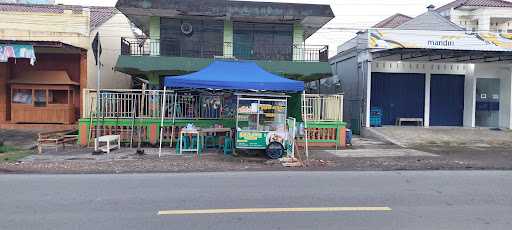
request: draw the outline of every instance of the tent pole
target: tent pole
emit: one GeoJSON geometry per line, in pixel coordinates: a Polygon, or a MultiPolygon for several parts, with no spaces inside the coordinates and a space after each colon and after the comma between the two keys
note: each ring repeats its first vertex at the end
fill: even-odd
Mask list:
{"type": "Polygon", "coordinates": [[[164,112],[166,104],[166,87],[164,87],[162,103],[161,114],[160,132],[159,139],[159,159],[161,156],[162,152],[162,148],[163,130],[164,120],[165,112],[164,112]]]}
{"type": "Polygon", "coordinates": [[[309,150],[308,141],[309,143],[308,137],[309,139],[308,131],[307,120],[306,95],[305,91],[303,91],[303,100],[302,104],[303,110],[302,108],[303,114],[304,125],[305,135],[305,149],[306,161],[306,165],[309,165],[309,150]]]}
{"type": "Polygon", "coordinates": [[[174,99],[173,112],[172,123],[171,138],[170,147],[172,148],[174,138],[175,124],[176,113],[177,99],[178,96],[177,91],[174,95],[174,99]]]}
{"type": "Polygon", "coordinates": [[[97,76],[96,103],[96,120],[95,129],[95,140],[94,154],[100,154],[101,152],[99,149],[99,137],[100,133],[99,126],[99,116],[100,104],[101,98],[100,100],[101,95],[101,91],[100,93],[101,87],[100,88],[101,82],[101,69],[100,52],[99,35],[97,35],[98,37],[98,48],[96,52],[97,52],[97,76]]]}

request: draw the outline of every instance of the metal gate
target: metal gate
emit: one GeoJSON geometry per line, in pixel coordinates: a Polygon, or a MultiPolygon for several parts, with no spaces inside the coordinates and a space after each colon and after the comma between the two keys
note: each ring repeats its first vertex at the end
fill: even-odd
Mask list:
{"type": "Polygon", "coordinates": [[[464,97],[464,82],[465,78],[464,75],[431,75],[430,106],[430,126],[463,126],[464,97]]]}
{"type": "Polygon", "coordinates": [[[424,118],[425,92],[425,74],[415,74],[409,73],[405,74],[399,73],[372,73],[371,107],[380,107],[383,112],[382,125],[394,125],[397,118],[424,118]]]}

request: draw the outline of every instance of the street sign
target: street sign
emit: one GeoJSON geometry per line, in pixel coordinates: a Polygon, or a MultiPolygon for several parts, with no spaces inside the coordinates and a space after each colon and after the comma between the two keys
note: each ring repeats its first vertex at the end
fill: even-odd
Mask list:
{"type": "Polygon", "coordinates": [[[95,60],[96,65],[98,65],[100,63],[100,59],[102,52],[102,47],[101,45],[99,32],[98,31],[92,43],[92,48],[95,60]]]}

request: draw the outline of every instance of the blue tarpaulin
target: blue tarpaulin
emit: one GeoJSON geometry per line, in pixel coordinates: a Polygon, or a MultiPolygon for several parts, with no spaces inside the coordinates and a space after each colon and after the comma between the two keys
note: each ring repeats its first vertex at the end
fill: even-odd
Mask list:
{"type": "Polygon", "coordinates": [[[214,61],[213,63],[201,70],[191,74],[179,76],[169,76],[165,78],[165,86],[169,88],[189,88],[212,89],[250,90],[273,91],[288,91],[298,92],[304,90],[304,82],[292,80],[276,75],[266,71],[253,62],[247,61],[214,61]]]}

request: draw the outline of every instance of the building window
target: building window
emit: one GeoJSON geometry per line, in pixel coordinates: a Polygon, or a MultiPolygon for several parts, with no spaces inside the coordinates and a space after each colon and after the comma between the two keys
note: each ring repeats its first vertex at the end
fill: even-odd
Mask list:
{"type": "Polygon", "coordinates": [[[220,21],[183,19],[162,18],[160,36],[161,55],[187,57],[210,58],[223,55],[223,44],[224,22],[220,21]]]}
{"type": "Polygon", "coordinates": [[[47,99],[46,90],[34,90],[34,106],[37,107],[46,107],[47,99]]]}
{"type": "Polygon", "coordinates": [[[272,24],[256,23],[234,22],[234,44],[233,48],[235,57],[246,59],[269,60],[292,60],[293,52],[293,25],[287,24],[272,24]]]}
{"type": "Polygon", "coordinates": [[[68,91],[66,90],[49,90],[48,100],[48,104],[68,104],[68,91]]]}
{"type": "Polygon", "coordinates": [[[30,89],[14,89],[13,91],[13,95],[12,102],[16,104],[27,104],[31,105],[32,103],[32,90],[30,89]]]}

